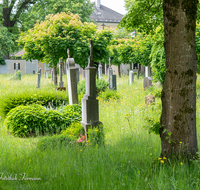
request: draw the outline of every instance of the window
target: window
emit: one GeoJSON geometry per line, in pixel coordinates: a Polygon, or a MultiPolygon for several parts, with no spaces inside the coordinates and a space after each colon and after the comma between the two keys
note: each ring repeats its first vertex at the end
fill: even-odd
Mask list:
{"type": "MultiPolygon", "coordinates": [[[[14,70],[16,70],[16,63],[14,63],[14,70]]],[[[20,70],[20,63],[18,63],[18,70],[20,70]]]]}

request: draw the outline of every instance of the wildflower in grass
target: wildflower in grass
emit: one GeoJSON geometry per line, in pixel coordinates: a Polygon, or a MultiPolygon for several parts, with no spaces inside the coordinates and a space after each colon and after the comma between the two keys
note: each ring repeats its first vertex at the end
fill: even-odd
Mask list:
{"type": "Polygon", "coordinates": [[[180,144],[182,143],[181,141],[180,144]]]}
{"type": "Polygon", "coordinates": [[[95,132],[98,132],[98,130],[95,130],[95,132]]]}
{"type": "Polygon", "coordinates": [[[183,164],[181,161],[180,165],[182,166],[183,164]]]}
{"type": "Polygon", "coordinates": [[[86,140],[85,136],[79,135],[82,137],[80,139],[76,141],[77,143],[82,142],[84,142],[85,138],[86,140]]]}
{"type": "Polygon", "coordinates": [[[159,161],[162,163],[164,163],[164,160],[159,161]]]}
{"type": "Polygon", "coordinates": [[[165,157],[163,157],[163,159],[168,159],[165,157]]]}
{"type": "Polygon", "coordinates": [[[161,160],[163,158],[158,158],[158,160],[161,160]]]}

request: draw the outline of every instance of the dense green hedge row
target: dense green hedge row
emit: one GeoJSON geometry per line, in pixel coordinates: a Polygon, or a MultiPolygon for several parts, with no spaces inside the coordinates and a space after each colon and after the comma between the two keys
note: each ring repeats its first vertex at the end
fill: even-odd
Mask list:
{"type": "Polygon", "coordinates": [[[23,105],[38,104],[47,107],[47,106],[56,107],[60,106],[64,104],[65,106],[68,102],[68,93],[64,91],[55,91],[55,89],[49,90],[41,90],[35,89],[35,91],[21,91],[23,92],[18,91],[14,93],[12,92],[7,93],[3,96],[1,97],[0,102],[0,115],[4,117],[5,117],[10,110],[18,106],[23,105]]]}
{"type": "Polygon", "coordinates": [[[59,112],[56,110],[47,110],[43,107],[42,106],[37,104],[33,104],[33,105],[24,106],[22,105],[12,109],[7,115],[5,122],[4,122],[6,126],[15,136],[24,137],[35,135],[51,134],[60,133],[60,131],[65,129],[69,126],[70,126],[72,122],[76,122],[81,121],[81,106],[79,105],[68,105],[65,107],[59,112]]]}

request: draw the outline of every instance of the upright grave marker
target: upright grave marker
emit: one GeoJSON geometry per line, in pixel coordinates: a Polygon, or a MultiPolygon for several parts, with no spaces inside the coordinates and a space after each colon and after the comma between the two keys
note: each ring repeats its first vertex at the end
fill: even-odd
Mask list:
{"type": "Polygon", "coordinates": [[[130,85],[133,84],[134,80],[134,72],[133,71],[129,71],[129,83],[130,85]]]}
{"type": "Polygon", "coordinates": [[[85,70],[86,74],[86,93],[82,99],[82,120],[81,122],[85,131],[86,135],[86,139],[87,137],[88,128],[91,126],[94,127],[94,126],[98,126],[100,124],[99,119],[99,112],[98,101],[96,98],[96,69],[94,66],[93,51],[93,47],[92,40],[90,40],[90,52],[89,61],[88,65],[85,70]]]}
{"type": "Polygon", "coordinates": [[[64,84],[62,80],[62,65],[63,67],[62,59],[59,59],[59,76],[60,82],[59,83],[59,87],[63,87],[64,84]]]}
{"type": "Polygon", "coordinates": [[[109,56],[109,73],[108,77],[109,83],[109,89],[111,89],[116,90],[117,88],[116,75],[113,75],[113,71],[111,65],[111,61],[110,63],[111,60],[109,56]]]}
{"type": "Polygon", "coordinates": [[[146,67],[145,68],[145,76],[143,85],[144,89],[145,90],[149,88],[151,86],[152,82],[150,75],[150,66],[146,67]]]}
{"type": "Polygon", "coordinates": [[[41,68],[38,68],[37,77],[37,88],[40,88],[40,84],[41,76],[41,68]]]}
{"type": "Polygon", "coordinates": [[[68,58],[66,64],[67,68],[66,70],[67,74],[68,89],[69,99],[69,103],[70,105],[77,104],[78,104],[78,100],[77,83],[77,69],[75,67],[75,63],[74,58],[69,58],[70,57],[69,54],[69,49],[68,51],[68,58]]]}
{"type": "Polygon", "coordinates": [[[102,78],[102,67],[101,63],[99,63],[98,68],[98,74],[99,78],[102,78]]]}

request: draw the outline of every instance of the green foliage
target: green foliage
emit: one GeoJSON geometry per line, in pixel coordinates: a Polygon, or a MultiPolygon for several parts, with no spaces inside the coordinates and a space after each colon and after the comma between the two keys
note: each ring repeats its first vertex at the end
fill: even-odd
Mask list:
{"type": "Polygon", "coordinates": [[[100,125],[100,126],[92,128],[92,127],[88,129],[88,131],[89,141],[92,146],[99,146],[104,145],[104,136],[103,125],[100,125]]]}
{"type": "Polygon", "coordinates": [[[8,30],[6,27],[0,26],[0,50],[1,48],[0,57],[0,65],[5,65],[5,62],[3,58],[1,58],[7,56],[7,53],[13,50],[12,47],[13,49],[14,44],[13,40],[13,36],[8,30]]]}
{"type": "Polygon", "coordinates": [[[21,71],[17,71],[16,73],[15,71],[14,79],[17,80],[21,80],[21,73],[22,75],[21,71]]]}
{"type": "Polygon", "coordinates": [[[91,39],[93,40],[94,48],[94,60],[99,61],[108,56],[107,50],[107,46],[109,42],[112,37],[112,32],[109,30],[97,31],[96,26],[92,23],[82,23],[79,16],[77,14],[75,15],[69,12],[67,14],[63,12],[55,15],[50,15],[46,16],[45,20],[41,22],[37,22],[34,26],[34,28],[30,30],[26,33],[22,33],[19,40],[19,44],[24,46],[25,51],[24,58],[29,59],[36,59],[50,64],[50,66],[56,66],[59,58],[67,59],[67,49],[71,50],[70,51],[70,57],[73,57],[79,65],[86,68],[87,64],[89,55],[89,44],[91,39]]]}
{"type": "Polygon", "coordinates": [[[81,124],[80,122],[75,122],[73,123],[66,129],[62,131],[61,130],[61,135],[67,136],[69,138],[74,141],[75,139],[75,141],[81,136],[79,135],[84,135],[84,129],[81,124]]]}
{"type": "Polygon", "coordinates": [[[38,20],[40,21],[45,19],[45,17],[49,14],[54,14],[64,12],[68,13],[67,12],[69,11],[73,13],[74,14],[78,14],[80,17],[82,22],[89,22],[90,20],[90,18],[89,18],[93,10],[92,7],[92,3],[88,0],[72,0],[74,1],[68,0],[42,0],[44,1],[39,1],[31,7],[31,9],[27,12],[23,12],[20,17],[20,19],[22,22],[21,29],[22,31],[26,31],[31,28],[36,22],[38,20]]]}
{"type": "Polygon", "coordinates": [[[70,145],[70,143],[71,139],[64,135],[54,135],[52,136],[47,136],[40,139],[37,145],[38,149],[42,150],[42,151],[46,149],[57,149],[65,146],[65,147],[69,145],[70,145]]]}
{"type": "Polygon", "coordinates": [[[49,110],[45,112],[44,111],[43,120],[44,118],[43,131],[44,132],[48,134],[60,133],[60,131],[64,129],[69,125],[69,121],[70,119],[69,117],[65,117],[64,115],[60,113],[56,110],[49,110]]]}
{"type": "Polygon", "coordinates": [[[42,133],[43,131],[43,127],[44,119],[43,117],[45,110],[42,106],[35,104],[28,106],[19,106],[13,109],[8,113],[7,118],[6,118],[4,123],[9,130],[16,136],[22,137],[26,137],[32,135],[38,135],[42,133]]]}
{"type": "Polygon", "coordinates": [[[156,86],[152,84],[149,88],[148,91],[149,91],[151,95],[155,96],[155,98],[161,98],[161,93],[162,89],[161,88],[157,88],[156,86]]]}
{"type": "MultiPolygon", "coordinates": [[[[109,84],[107,81],[102,78],[100,79],[96,79],[96,91],[97,95],[101,92],[106,90],[108,88],[109,84]]],[[[83,80],[79,82],[78,85],[78,94],[85,94],[86,89],[85,86],[85,80],[83,80]]]]}
{"type": "Polygon", "coordinates": [[[151,64],[154,75],[155,82],[160,81],[162,85],[164,85],[165,73],[165,57],[164,42],[164,30],[162,26],[163,25],[156,27],[155,33],[152,37],[152,41],[153,45],[152,47],[150,56],[151,60],[151,64]]]}
{"type": "Polygon", "coordinates": [[[128,12],[129,13],[125,15],[120,23],[119,27],[124,27],[127,29],[136,29],[140,32],[143,31],[146,33],[153,32],[154,29],[163,22],[163,16],[162,1],[158,0],[125,0],[125,7],[127,8],[128,12]]]}
{"type": "Polygon", "coordinates": [[[9,128],[14,135],[21,137],[29,136],[31,135],[48,134],[61,133],[59,132],[72,124],[70,123],[81,121],[81,107],[78,105],[68,105],[62,109],[60,113],[56,110],[47,110],[40,105],[34,104],[33,105],[25,106],[19,106],[11,110],[8,114],[5,121],[5,125],[9,128]]]}
{"type": "Polygon", "coordinates": [[[107,89],[103,92],[100,92],[99,95],[99,99],[106,101],[113,100],[119,100],[120,97],[116,90],[113,90],[107,89]]]}
{"type": "Polygon", "coordinates": [[[39,91],[33,90],[35,91],[18,91],[14,93],[12,91],[8,93],[5,93],[2,97],[1,95],[0,106],[0,115],[5,117],[8,112],[12,109],[20,105],[38,104],[45,106],[57,107],[67,103],[68,101],[68,96],[66,92],[56,91],[55,90],[51,91],[50,90],[46,91],[39,91]]]}
{"type": "Polygon", "coordinates": [[[41,138],[38,143],[37,146],[40,150],[51,149],[59,148],[64,147],[75,144],[77,140],[81,133],[82,135],[83,133],[83,128],[79,121],[78,123],[73,123],[66,129],[61,131],[61,134],[58,135],[48,136],[41,138]]]}

